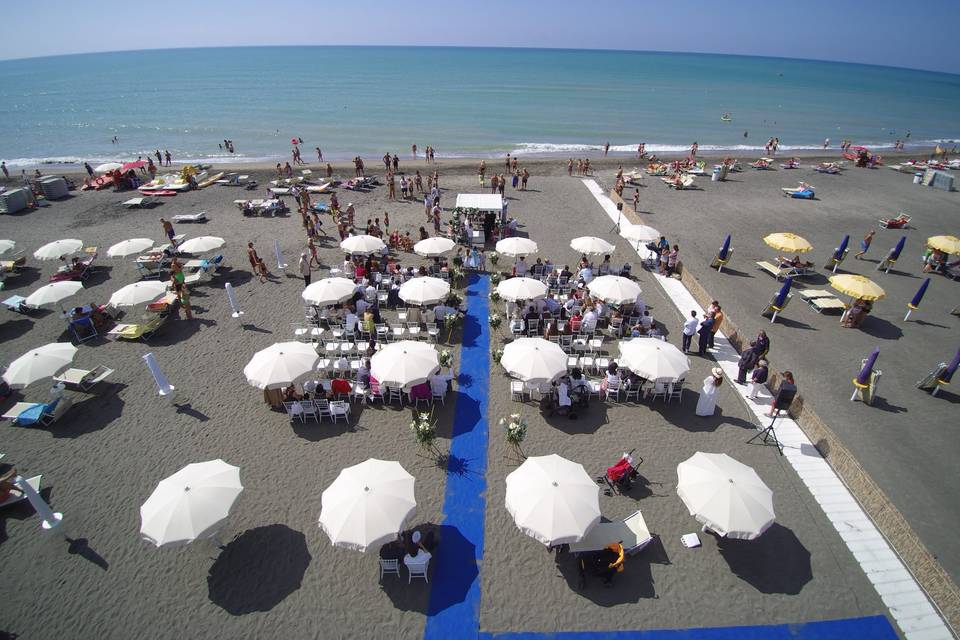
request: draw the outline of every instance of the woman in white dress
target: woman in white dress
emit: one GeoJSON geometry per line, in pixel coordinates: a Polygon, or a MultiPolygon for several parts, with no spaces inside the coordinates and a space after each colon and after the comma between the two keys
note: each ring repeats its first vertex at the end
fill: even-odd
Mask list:
{"type": "Polygon", "coordinates": [[[711,370],[711,375],[704,380],[703,385],[696,408],[696,415],[705,417],[714,415],[718,390],[723,380],[723,372],[721,368],[716,367],[711,370]]]}

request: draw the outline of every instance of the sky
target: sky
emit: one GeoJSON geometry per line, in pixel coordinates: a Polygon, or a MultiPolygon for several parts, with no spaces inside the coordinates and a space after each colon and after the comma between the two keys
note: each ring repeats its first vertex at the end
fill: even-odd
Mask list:
{"type": "Polygon", "coordinates": [[[9,6],[4,13],[4,37],[0,42],[0,59],[19,58],[89,52],[190,47],[257,45],[442,45],[682,51],[819,59],[907,67],[960,74],[960,55],[956,55],[956,37],[960,16],[960,1],[942,0],[914,3],[903,0],[736,0],[730,1],[664,0],[423,0],[395,3],[384,0],[313,0],[206,0],[178,3],[136,3],[107,0],[85,3],[74,0],[34,0],[9,6]]]}

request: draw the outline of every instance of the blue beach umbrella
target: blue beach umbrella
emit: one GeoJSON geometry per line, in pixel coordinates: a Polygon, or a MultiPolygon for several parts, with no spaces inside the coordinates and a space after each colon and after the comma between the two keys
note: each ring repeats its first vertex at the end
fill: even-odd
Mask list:
{"type": "Polygon", "coordinates": [[[837,261],[843,260],[843,256],[847,249],[849,242],[850,236],[845,234],[835,252],[834,255],[834,259],[837,261]]]}
{"type": "Polygon", "coordinates": [[[895,246],[891,251],[888,257],[889,261],[896,261],[899,257],[901,252],[904,247],[907,237],[903,235],[895,246]]]}
{"type": "Polygon", "coordinates": [[[912,311],[917,309],[930,283],[930,278],[926,278],[917,291],[912,300],[908,305],[908,310],[903,321],[907,321],[912,311]]]}
{"type": "Polygon", "coordinates": [[[949,383],[960,364],[960,350],[959,349],[943,374],[938,380],[939,383],[949,383]]]}
{"type": "Polygon", "coordinates": [[[719,260],[723,261],[727,261],[731,242],[731,235],[728,234],[725,239],[719,252],[718,256],[719,260]]]}
{"type": "Polygon", "coordinates": [[[788,277],[784,282],[780,290],[771,305],[774,311],[773,315],[771,319],[771,323],[774,322],[779,311],[783,309],[793,282],[793,277],[788,277]]]}
{"type": "Polygon", "coordinates": [[[880,352],[880,348],[876,346],[864,363],[858,375],[853,381],[855,388],[853,395],[851,397],[851,402],[855,399],[857,392],[869,387],[869,383],[873,369],[880,352]]]}

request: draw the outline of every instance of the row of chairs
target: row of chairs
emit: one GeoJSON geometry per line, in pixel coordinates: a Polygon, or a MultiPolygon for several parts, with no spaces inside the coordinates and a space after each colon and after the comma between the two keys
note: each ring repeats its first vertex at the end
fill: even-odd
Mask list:
{"type": "MultiPolygon", "coordinates": [[[[653,381],[652,389],[647,389],[647,383],[631,385],[624,383],[622,380],[612,384],[603,389],[602,381],[598,379],[586,379],[590,396],[600,400],[609,400],[618,402],[622,399],[627,402],[633,401],[639,403],[646,393],[652,402],[661,397],[666,403],[675,400],[682,401],[682,394],[685,384],[685,377],[676,380],[667,380],[653,381]]],[[[532,398],[532,391],[538,392],[541,398],[549,392],[548,386],[532,390],[519,380],[511,380],[511,400],[522,402],[532,398]]]]}
{"type": "Polygon", "coordinates": [[[336,400],[332,401],[326,400],[303,400],[299,401],[284,401],[284,406],[291,420],[298,419],[304,424],[309,416],[319,423],[325,417],[335,423],[341,419],[349,423],[351,410],[348,402],[336,400]]]}

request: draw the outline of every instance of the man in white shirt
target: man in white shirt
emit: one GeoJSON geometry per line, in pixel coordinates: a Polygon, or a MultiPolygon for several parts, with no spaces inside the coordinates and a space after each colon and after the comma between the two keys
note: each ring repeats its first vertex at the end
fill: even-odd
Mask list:
{"type": "Polygon", "coordinates": [[[527,265],[523,256],[520,256],[515,265],[515,270],[516,276],[520,277],[524,277],[526,274],[528,269],[527,265]]]}
{"type": "Polygon", "coordinates": [[[590,266],[588,265],[580,269],[577,275],[577,279],[584,284],[588,284],[592,281],[593,277],[593,272],[590,266]]]}
{"type": "Polygon", "coordinates": [[[358,321],[358,316],[354,313],[348,309],[345,319],[344,325],[345,331],[351,333],[355,331],[358,321]]]}
{"type": "Polygon", "coordinates": [[[691,317],[684,322],[682,333],[682,349],[684,353],[688,353],[691,344],[692,338],[696,333],[698,328],[699,323],[696,311],[692,309],[691,313],[691,317]]]}
{"type": "Polygon", "coordinates": [[[365,298],[369,301],[375,300],[377,295],[377,289],[372,284],[368,284],[364,290],[364,294],[365,298]]]}
{"type": "Polygon", "coordinates": [[[582,330],[585,332],[591,332],[596,329],[598,318],[598,316],[596,312],[592,307],[583,314],[582,323],[582,330]]]}

